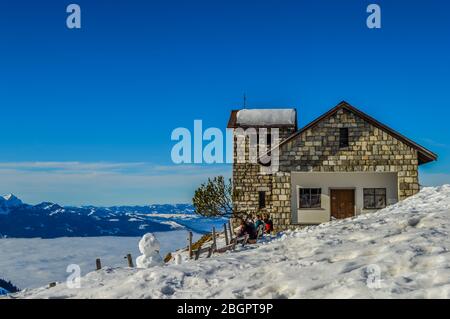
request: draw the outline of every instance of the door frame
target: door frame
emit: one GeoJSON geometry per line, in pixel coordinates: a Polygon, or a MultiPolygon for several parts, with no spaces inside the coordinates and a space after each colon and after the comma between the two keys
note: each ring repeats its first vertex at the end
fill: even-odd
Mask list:
{"type": "Polygon", "coordinates": [[[332,199],[331,194],[332,190],[353,190],[353,217],[357,216],[356,215],[356,187],[330,187],[328,188],[329,196],[329,206],[330,216],[330,220],[331,222],[332,214],[332,209],[331,204],[332,206],[332,199]]]}

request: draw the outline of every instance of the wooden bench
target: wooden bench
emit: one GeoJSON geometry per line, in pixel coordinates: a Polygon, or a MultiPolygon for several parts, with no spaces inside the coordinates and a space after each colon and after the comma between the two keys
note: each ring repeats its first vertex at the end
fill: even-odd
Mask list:
{"type": "Polygon", "coordinates": [[[235,244],[241,243],[243,247],[244,246],[248,243],[249,236],[247,233],[246,235],[236,238],[235,239],[235,244]]]}
{"type": "MultiPolygon", "coordinates": [[[[212,232],[212,243],[210,246],[202,248],[201,246],[195,250],[192,249],[192,232],[189,232],[189,236],[188,239],[189,243],[187,249],[189,253],[190,258],[194,258],[195,260],[199,259],[201,255],[207,253],[207,258],[210,258],[214,252],[223,253],[229,250],[234,250],[237,244],[244,246],[248,244],[249,238],[249,234],[239,237],[233,237],[233,233],[230,222],[229,224],[230,238],[228,236],[226,224],[224,224],[224,234],[226,243],[225,247],[217,248],[217,244],[216,240],[217,236],[214,226],[212,232]]],[[[264,227],[258,227],[257,240],[263,235],[264,231],[264,227]]]]}
{"type": "Polygon", "coordinates": [[[227,245],[223,247],[216,249],[215,252],[219,253],[223,253],[229,250],[233,250],[235,247],[235,243],[233,243],[228,245],[227,245]]]}

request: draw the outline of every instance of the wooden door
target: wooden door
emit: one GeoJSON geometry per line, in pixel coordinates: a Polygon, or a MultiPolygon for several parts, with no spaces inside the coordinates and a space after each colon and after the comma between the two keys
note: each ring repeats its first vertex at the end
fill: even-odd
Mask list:
{"type": "Polygon", "coordinates": [[[355,212],[355,191],[346,189],[335,189],[330,191],[331,203],[331,216],[338,219],[342,219],[354,216],[355,212]]]}

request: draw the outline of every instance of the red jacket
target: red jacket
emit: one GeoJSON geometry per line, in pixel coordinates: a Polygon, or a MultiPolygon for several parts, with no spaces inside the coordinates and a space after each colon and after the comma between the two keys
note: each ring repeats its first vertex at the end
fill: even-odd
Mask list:
{"type": "Polygon", "coordinates": [[[265,229],[266,233],[269,233],[273,231],[273,222],[270,220],[266,220],[264,221],[265,223],[265,229]]]}

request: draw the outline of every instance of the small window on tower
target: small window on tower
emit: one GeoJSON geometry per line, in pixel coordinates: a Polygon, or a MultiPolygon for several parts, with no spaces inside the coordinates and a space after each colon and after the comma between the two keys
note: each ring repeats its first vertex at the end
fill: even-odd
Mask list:
{"type": "Polygon", "coordinates": [[[272,142],[271,134],[269,132],[267,135],[266,143],[267,149],[267,153],[270,157],[271,154],[272,142]]]}
{"type": "Polygon", "coordinates": [[[348,128],[340,128],[339,137],[339,146],[340,148],[344,148],[349,146],[349,133],[348,128]]]}
{"type": "Polygon", "coordinates": [[[263,191],[259,191],[259,209],[265,208],[266,207],[266,203],[265,192],[263,191]]]}

